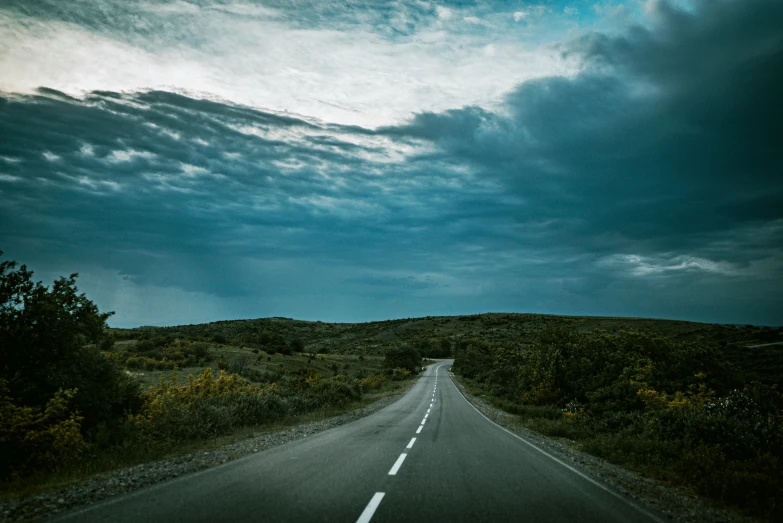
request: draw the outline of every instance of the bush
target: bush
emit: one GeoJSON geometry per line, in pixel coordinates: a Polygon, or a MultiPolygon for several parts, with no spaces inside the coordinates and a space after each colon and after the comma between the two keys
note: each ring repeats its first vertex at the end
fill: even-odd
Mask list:
{"type": "Polygon", "coordinates": [[[319,401],[320,405],[332,405],[343,406],[348,404],[361,398],[361,388],[359,383],[355,380],[342,375],[338,375],[331,378],[318,379],[310,383],[310,391],[315,394],[319,401]]]}
{"type": "Polygon", "coordinates": [[[377,389],[381,387],[383,383],[387,381],[386,377],[382,375],[375,375],[363,378],[360,382],[361,390],[364,392],[368,392],[377,389]]]}
{"type": "Polygon", "coordinates": [[[106,320],[113,313],[101,313],[95,304],[77,291],[76,274],[56,280],[50,288],[32,281],[32,273],[23,265],[17,269],[15,261],[0,262],[0,356],[0,378],[5,381],[9,398],[16,405],[42,411],[59,390],[74,390],[70,405],[83,417],[82,428],[88,430],[103,422],[110,422],[122,417],[126,409],[138,403],[138,391],[118,365],[101,354],[98,349],[105,337],[106,320]]]}
{"type": "Polygon", "coordinates": [[[176,372],[170,380],[162,380],[160,385],[152,387],[143,393],[144,403],[138,414],[133,417],[132,421],[143,438],[160,441],[192,440],[220,435],[238,427],[262,423],[278,419],[282,411],[278,400],[270,398],[260,399],[267,394],[273,394],[277,388],[275,384],[264,387],[243,382],[238,375],[228,375],[223,372],[215,379],[211,369],[207,369],[197,378],[190,377],[187,385],[179,385],[176,372]]]}
{"type": "Polygon", "coordinates": [[[228,370],[232,373],[243,375],[249,370],[250,356],[246,354],[242,354],[234,358],[231,362],[229,366],[228,370]]]}
{"type": "Polygon", "coordinates": [[[5,381],[0,379],[0,457],[0,477],[5,478],[26,475],[37,470],[55,470],[68,463],[78,459],[85,447],[80,428],[82,417],[77,415],[69,405],[74,396],[74,390],[58,391],[47,403],[43,410],[16,404],[10,395],[5,381]]]}
{"type": "Polygon", "coordinates": [[[707,495],[769,515],[783,506],[783,398],[776,387],[755,382],[739,387],[741,372],[729,362],[717,345],[701,339],[682,341],[651,333],[625,330],[611,335],[601,331],[583,333],[547,328],[523,346],[507,346],[479,341],[460,341],[456,349],[455,371],[483,385],[492,394],[494,402],[506,410],[520,415],[528,427],[548,435],[582,439],[586,450],[623,465],[628,465],[667,480],[688,484],[707,495]]]}
{"type": "Polygon", "coordinates": [[[396,368],[392,369],[386,369],[385,372],[387,377],[393,381],[401,381],[410,378],[411,374],[410,370],[401,368],[396,368]]]}
{"type": "Polygon", "coordinates": [[[231,363],[225,356],[221,354],[216,360],[216,364],[217,368],[221,371],[227,371],[231,368],[231,363]]]}
{"type": "MultiPolygon", "coordinates": [[[[125,434],[135,434],[148,444],[203,439],[222,435],[241,427],[258,425],[281,420],[289,416],[305,413],[324,406],[342,406],[360,398],[361,394],[359,383],[342,376],[326,379],[311,371],[303,371],[287,382],[261,385],[246,382],[239,375],[222,372],[216,379],[210,369],[206,369],[197,379],[189,376],[187,385],[179,385],[176,373],[169,379],[143,393],[144,403],[139,412],[128,421],[132,426],[125,434]]],[[[280,378],[280,374],[266,373],[273,378],[280,378]]]]}
{"type": "Polygon", "coordinates": [[[412,373],[418,372],[421,362],[421,358],[417,350],[409,345],[390,349],[385,353],[385,359],[384,364],[385,368],[390,369],[400,368],[405,369],[412,373]]]}

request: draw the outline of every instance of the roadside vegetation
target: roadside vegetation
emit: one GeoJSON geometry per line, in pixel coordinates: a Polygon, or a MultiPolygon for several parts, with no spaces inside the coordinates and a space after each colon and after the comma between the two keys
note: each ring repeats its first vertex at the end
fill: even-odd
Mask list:
{"type": "Polygon", "coordinates": [[[682,485],[755,516],[780,521],[783,516],[783,399],[777,388],[783,367],[783,351],[765,352],[767,368],[759,368],[751,351],[726,350],[726,346],[704,338],[680,340],[657,333],[629,329],[611,333],[600,330],[583,332],[550,325],[522,343],[512,344],[477,340],[463,341],[457,346],[454,369],[475,393],[482,394],[500,408],[517,415],[523,426],[548,436],[563,438],[580,449],[672,484],[682,485]]]}
{"type": "Polygon", "coordinates": [[[0,478],[5,494],[29,492],[119,466],[137,463],[192,449],[226,435],[237,434],[250,427],[284,426],[301,420],[336,415],[393,392],[420,371],[421,357],[413,347],[397,346],[376,355],[352,355],[309,352],[302,340],[275,335],[256,337],[266,343],[247,344],[216,335],[175,337],[142,328],[136,337],[119,337],[105,326],[110,313],[101,313],[94,303],[76,289],[76,274],[56,280],[50,288],[32,279],[32,272],[8,260],[0,263],[0,478]]]}
{"type": "Polygon", "coordinates": [[[107,328],[109,316],[77,290],[75,274],[44,287],[26,268],[4,260],[0,264],[0,493],[18,495],[55,487],[101,471],[206,448],[216,442],[338,414],[396,392],[431,359],[455,356],[455,370],[470,388],[516,416],[527,427],[666,482],[684,486],[760,517],[783,520],[783,400],[778,389],[783,372],[783,329],[634,318],[569,317],[499,313],[451,317],[408,318],[360,324],[301,321],[284,318],[266,318],[169,327],[107,328]]]}

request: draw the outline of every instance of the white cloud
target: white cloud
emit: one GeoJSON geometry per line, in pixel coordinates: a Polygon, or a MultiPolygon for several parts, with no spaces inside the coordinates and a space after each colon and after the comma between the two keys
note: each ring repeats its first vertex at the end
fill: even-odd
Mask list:
{"type": "Polygon", "coordinates": [[[515,22],[518,22],[522,20],[527,20],[534,17],[541,17],[549,11],[549,8],[543,5],[534,5],[522,10],[514,12],[513,15],[515,22]]]}
{"type": "Polygon", "coordinates": [[[437,6],[436,9],[436,13],[438,17],[439,18],[445,20],[451,19],[453,14],[452,10],[446,7],[442,6],[437,6]]]}
{"type": "Polygon", "coordinates": [[[127,150],[115,150],[108,156],[108,160],[113,163],[118,163],[130,161],[136,158],[150,159],[155,157],[155,154],[145,151],[138,151],[129,149],[127,150]]]}
{"type": "Polygon", "coordinates": [[[725,275],[732,275],[737,274],[737,270],[732,264],[722,261],[715,261],[700,257],[685,255],[668,256],[663,255],[656,257],[631,254],[617,254],[606,257],[598,263],[604,266],[612,266],[625,269],[635,276],[642,276],[672,274],[684,272],[700,272],[725,275]]]}
{"type": "Polygon", "coordinates": [[[60,156],[53,153],[49,151],[46,151],[42,153],[43,157],[48,161],[52,162],[60,160],[61,158],[60,156]]]}
{"type": "MultiPolygon", "coordinates": [[[[480,36],[464,31],[447,32],[442,24],[424,25],[401,41],[380,34],[370,25],[343,30],[325,28],[303,29],[263,11],[257,16],[235,16],[249,5],[229,3],[219,9],[192,11],[191,4],[178,3],[152,15],[193,38],[162,32],[146,38],[135,32],[94,31],[72,23],[11,15],[0,10],[0,70],[14,72],[0,77],[0,91],[29,93],[44,85],[78,97],[90,90],[131,91],[145,89],[163,89],[201,98],[216,98],[276,112],[287,112],[331,122],[375,127],[400,123],[417,111],[438,111],[472,104],[491,109],[499,105],[502,96],[522,81],[562,73],[563,68],[577,69],[547,46],[516,41],[512,35],[489,34],[480,36]],[[492,43],[498,52],[489,58],[484,49],[492,43]]],[[[454,16],[452,10],[437,9],[438,21],[454,16]]],[[[470,24],[486,23],[475,16],[465,17],[470,24]]]]}
{"type": "Polygon", "coordinates": [[[202,167],[189,164],[181,163],[180,166],[183,173],[187,176],[194,176],[206,174],[210,171],[202,167]]]}

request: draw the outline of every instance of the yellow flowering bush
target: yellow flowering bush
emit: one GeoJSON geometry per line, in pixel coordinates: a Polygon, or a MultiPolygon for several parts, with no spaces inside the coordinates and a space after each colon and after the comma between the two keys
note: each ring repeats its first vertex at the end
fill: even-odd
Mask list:
{"type": "Polygon", "coordinates": [[[277,384],[263,386],[246,382],[239,376],[221,371],[217,379],[209,368],[196,378],[189,374],[187,384],[180,384],[175,371],[170,380],[162,378],[160,384],[152,387],[143,393],[143,405],[139,412],[130,420],[146,439],[195,439],[221,434],[237,427],[256,424],[280,418],[286,411],[281,398],[273,393],[277,391],[277,384]]]}
{"type": "Polygon", "coordinates": [[[566,420],[569,423],[578,423],[584,421],[584,407],[581,403],[576,400],[573,400],[567,404],[562,410],[566,420]]]}
{"type": "MultiPolygon", "coordinates": [[[[691,410],[702,410],[707,405],[714,400],[715,392],[708,388],[703,382],[696,384],[689,385],[687,391],[676,391],[671,395],[664,392],[660,392],[648,386],[647,382],[631,380],[632,385],[638,386],[637,395],[643,402],[648,411],[658,411],[665,408],[691,410]]],[[[704,373],[700,372],[693,376],[701,381],[705,377],[704,373]]]]}
{"type": "Polygon", "coordinates": [[[53,470],[73,460],[83,453],[85,446],[80,429],[82,418],[69,409],[69,403],[76,390],[60,390],[49,400],[43,410],[16,404],[9,394],[8,386],[4,380],[0,380],[0,456],[0,476],[5,477],[19,475],[42,469],[53,470]]]}
{"type": "Polygon", "coordinates": [[[401,381],[407,379],[411,375],[411,371],[405,368],[401,368],[396,368],[386,370],[387,374],[391,380],[396,381],[401,381]]]}
{"type": "Polygon", "coordinates": [[[375,375],[363,378],[360,383],[361,390],[365,392],[378,389],[383,383],[387,381],[385,376],[381,375],[375,375]]]}

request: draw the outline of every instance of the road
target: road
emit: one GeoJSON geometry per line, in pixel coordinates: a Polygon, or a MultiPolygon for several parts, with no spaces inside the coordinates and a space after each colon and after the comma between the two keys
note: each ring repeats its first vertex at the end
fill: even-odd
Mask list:
{"type": "Polygon", "coordinates": [[[412,389],[398,401],[366,418],[260,453],[118,497],[67,514],[56,521],[138,522],[143,521],[250,521],[419,522],[457,522],[496,521],[533,522],[650,522],[658,519],[607,487],[489,421],[469,404],[449,378],[447,362],[430,366],[412,389]]]}

